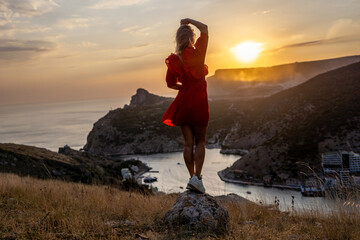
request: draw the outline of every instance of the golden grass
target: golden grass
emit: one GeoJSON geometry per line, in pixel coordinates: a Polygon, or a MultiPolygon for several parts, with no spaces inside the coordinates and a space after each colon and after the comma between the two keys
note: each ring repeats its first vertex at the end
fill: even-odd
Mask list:
{"type": "Polygon", "coordinates": [[[203,234],[186,235],[181,230],[169,229],[159,224],[161,218],[171,207],[177,196],[176,194],[164,195],[158,194],[147,196],[132,192],[127,192],[104,186],[93,186],[75,183],[68,183],[56,180],[41,180],[28,177],[22,177],[12,174],[0,174],[0,239],[137,239],[139,234],[154,239],[284,239],[360,239],[360,219],[358,211],[350,213],[340,209],[337,213],[330,215],[315,213],[303,213],[299,214],[283,213],[250,203],[228,202],[224,204],[230,212],[230,227],[229,234],[224,236],[218,236],[203,234]]]}

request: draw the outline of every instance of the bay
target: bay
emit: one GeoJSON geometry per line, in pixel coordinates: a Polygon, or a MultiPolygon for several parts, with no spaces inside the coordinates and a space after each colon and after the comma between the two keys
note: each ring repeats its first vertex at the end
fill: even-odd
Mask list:
{"type": "MultiPolygon", "coordinates": [[[[34,104],[4,105],[0,105],[0,142],[5,143],[11,142],[13,143],[30,145],[46,148],[50,150],[55,151],[66,144],[75,149],[80,149],[85,145],[87,136],[96,121],[103,116],[109,111],[121,107],[129,102],[130,97],[125,97],[121,98],[114,98],[80,101],[56,103],[34,104]]],[[[280,202],[280,208],[283,210],[292,210],[293,208],[298,211],[319,210],[328,212],[329,210],[336,209],[338,205],[343,203],[326,198],[311,198],[303,197],[299,191],[284,190],[254,186],[249,186],[227,183],[221,181],[217,174],[218,171],[230,166],[240,157],[233,155],[224,155],[219,153],[219,149],[207,149],[203,172],[203,181],[208,193],[215,195],[221,195],[234,193],[252,201],[263,204],[274,204],[276,197],[280,202]],[[292,196],[294,196],[294,205],[292,205],[292,196]]],[[[159,171],[159,173],[146,173],[158,178],[158,182],[151,184],[161,191],[168,193],[180,192],[185,190],[189,175],[184,164],[181,151],[176,153],[169,153],[145,155],[131,155],[125,157],[138,159],[146,163],[155,170],[159,171]]]]}
{"type": "MultiPolygon", "coordinates": [[[[234,193],[251,201],[264,205],[275,204],[275,199],[279,200],[279,208],[283,211],[318,211],[326,213],[338,207],[343,203],[329,198],[315,197],[304,197],[299,191],[276,189],[278,188],[268,188],[257,186],[236,184],[223,182],[217,174],[217,172],[232,165],[240,157],[236,155],[225,155],[220,153],[220,149],[206,149],[206,154],[202,172],[204,185],[207,193],[216,196],[234,193]],[[292,202],[292,195],[294,198],[294,205],[292,202]]],[[[154,171],[158,171],[158,173],[150,173],[144,175],[147,176],[157,177],[158,181],[151,184],[151,186],[166,193],[173,193],[185,191],[187,183],[190,177],[183,159],[181,151],[174,153],[167,153],[143,155],[129,155],[124,158],[129,159],[137,159],[147,164],[154,171]]]]}

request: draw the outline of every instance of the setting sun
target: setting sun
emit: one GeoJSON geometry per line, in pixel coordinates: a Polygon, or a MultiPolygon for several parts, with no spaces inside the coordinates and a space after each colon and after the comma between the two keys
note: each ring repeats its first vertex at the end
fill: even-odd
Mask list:
{"type": "Polygon", "coordinates": [[[242,62],[248,63],[253,61],[258,57],[259,53],[261,53],[263,49],[262,46],[264,45],[261,43],[260,43],[248,41],[247,42],[243,42],[231,48],[231,50],[235,55],[238,60],[242,62]]]}

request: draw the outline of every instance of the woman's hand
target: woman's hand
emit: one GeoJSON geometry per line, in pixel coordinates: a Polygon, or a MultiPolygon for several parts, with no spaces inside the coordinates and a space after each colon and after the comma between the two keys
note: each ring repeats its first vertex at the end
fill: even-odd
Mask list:
{"type": "Polygon", "coordinates": [[[184,25],[191,24],[198,28],[200,31],[201,32],[208,34],[208,29],[207,25],[204,24],[198,21],[188,18],[183,18],[185,19],[181,19],[180,23],[181,25],[186,24],[184,25]]]}
{"type": "Polygon", "coordinates": [[[181,19],[180,24],[181,25],[186,25],[191,23],[191,19],[187,18],[183,18],[185,19],[181,19]]]}

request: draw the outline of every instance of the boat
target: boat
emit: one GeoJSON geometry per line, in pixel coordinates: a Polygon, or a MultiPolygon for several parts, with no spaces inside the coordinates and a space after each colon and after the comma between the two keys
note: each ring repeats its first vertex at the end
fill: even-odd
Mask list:
{"type": "Polygon", "coordinates": [[[325,195],[325,190],[323,186],[319,183],[316,181],[312,180],[308,180],[306,181],[301,183],[300,187],[301,193],[303,196],[310,197],[324,197],[325,195]]]}
{"type": "Polygon", "coordinates": [[[155,182],[157,181],[157,177],[146,176],[144,179],[145,184],[146,183],[150,183],[155,182]]]}

